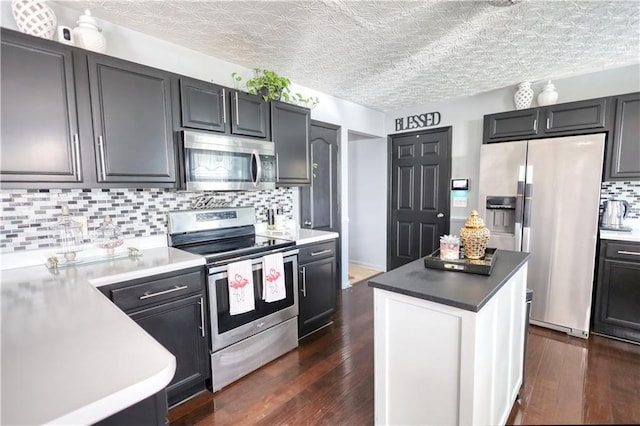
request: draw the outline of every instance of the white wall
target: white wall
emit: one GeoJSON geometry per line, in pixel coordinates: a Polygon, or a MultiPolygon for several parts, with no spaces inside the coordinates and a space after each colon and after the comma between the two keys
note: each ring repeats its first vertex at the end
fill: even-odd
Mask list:
{"type": "MultiPolygon", "coordinates": [[[[441,126],[452,126],[452,178],[470,178],[469,200],[467,208],[451,207],[451,218],[467,217],[471,210],[477,208],[478,179],[479,175],[479,153],[482,142],[483,116],[487,114],[515,110],[513,95],[518,88],[514,86],[495,90],[470,97],[400,109],[386,113],[386,127],[388,135],[395,133],[395,119],[409,115],[437,111],[441,113],[441,126]]],[[[640,91],[640,64],[556,80],[551,77],[559,94],[558,102],[562,103],[640,91]]],[[[532,86],[537,97],[545,82],[538,82],[532,86]]],[[[458,228],[460,224],[454,223],[451,228],[458,228]]],[[[537,106],[535,100],[532,106],[537,106]]]]}
{"type": "Polygon", "coordinates": [[[370,268],[381,270],[386,270],[386,229],[387,193],[385,189],[387,185],[387,139],[383,138],[354,140],[349,142],[349,220],[349,262],[370,268]]]}
{"type": "MultiPolygon", "coordinates": [[[[230,74],[234,71],[245,77],[253,75],[250,69],[182,47],[100,19],[94,15],[107,40],[107,54],[113,56],[229,87],[235,87],[230,74]]],[[[384,113],[301,86],[294,83],[292,87],[294,92],[299,91],[308,96],[318,96],[320,104],[310,112],[312,119],[328,122],[341,126],[342,151],[341,156],[342,180],[342,190],[341,203],[343,207],[341,217],[343,231],[342,236],[342,264],[348,264],[348,187],[348,152],[346,145],[349,130],[380,136],[385,135],[384,113]]],[[[58,25],[65,25],[73,28],[81,12],[48,2],[56,15],[58,25]]],[[[0,2],[0,26],[17,30],[11,11],[11,2],[4,0],[0,2]]],[[[297,189],[294,193],[294,217],[299,217],[297,189]]],[[[343,268],[343,286],[348,286],[348,270],[343,268]]],[[[256,68],[262,64],[255,64],[256,68]]]]}

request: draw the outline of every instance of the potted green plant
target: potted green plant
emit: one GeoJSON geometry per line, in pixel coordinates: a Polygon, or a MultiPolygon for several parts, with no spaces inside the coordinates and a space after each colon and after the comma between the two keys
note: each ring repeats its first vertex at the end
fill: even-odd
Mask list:
{"type": "MultiPolygon", "coordinates": [[[[271,100],[281,100],[285,102],[297,104],[309,108],[315,107],[319,102],[318,97],[305,97],[299,92],[292,94],[289,87],[291,83],[288,78],[278,75],[275,71],[258,68],[254,68],[254,77],[244,82],[248,92],[254,94],[260,94],[265,102],[271,100]]],[[[243,78],[235,72],[231,74],[237,89],[243,78]]]]}

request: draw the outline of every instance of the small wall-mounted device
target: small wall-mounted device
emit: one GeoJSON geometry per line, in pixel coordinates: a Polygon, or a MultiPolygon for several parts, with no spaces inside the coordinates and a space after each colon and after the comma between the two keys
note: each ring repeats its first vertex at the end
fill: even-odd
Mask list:
{"type": "Polygon", "coordinates": [[[58,42],[69,45],[75,45],[75,43],[72,30],[68,27],[61,25],[57,27],[57,38],[58,42]]]}
{"type": "Polygon", "coordinates": [[[451,179],[451,190],[458,190],[462,191],[462,190],[466,191],[469,190],[469,179],[451,179]]]}

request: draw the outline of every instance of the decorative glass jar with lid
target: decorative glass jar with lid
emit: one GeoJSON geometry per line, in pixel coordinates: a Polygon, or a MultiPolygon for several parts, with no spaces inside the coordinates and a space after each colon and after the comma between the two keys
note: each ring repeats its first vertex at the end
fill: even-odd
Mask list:
{"type": "Polygon", "coordinates": [[[487,245],[490,235],[489,229],[485,227],[483,219],[479,217],[477,211],[473,210],[469,218],[466,219],[465,226],[460,231],[460,237],[464,248],[465,258],[474,260],[481,259],[484,257],[487,245]]]}
{"type": "Polygon", "coordinates": [[[107,250],[107,256],[114,256],[115,248],[116,248],[123,244],[123,240],[120,235],[122,235],[118,226],[112,223],[112,220],[110,216],[106,216],[103,223],[97,230],[97,242],[98,246],[107,250]]]}
{"type": "Polygon", "coordinates": [[[62,205],[62,214],[58,221],[50,228],[56,232],[56,237],[57,243],[61,250],[66,261],[70,262],[74,261],[82,243],[82,224],[79,222],[74,220],[70,214],[68,205],[62,205]]]}

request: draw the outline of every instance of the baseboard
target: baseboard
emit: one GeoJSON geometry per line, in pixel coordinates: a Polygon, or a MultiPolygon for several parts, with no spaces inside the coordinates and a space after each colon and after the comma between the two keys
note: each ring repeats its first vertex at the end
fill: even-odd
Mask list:
{"type": "Polygon", "coordinates": [[[384,272],[386,272],[386,266],[372,264],[364,262],[349,259],[348,263],[352,264],[366,268],[371,269],[378,270],[384,272]]]}

